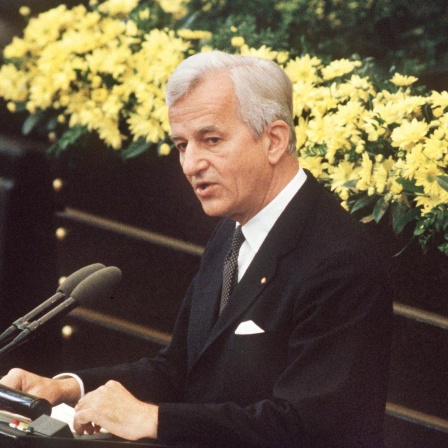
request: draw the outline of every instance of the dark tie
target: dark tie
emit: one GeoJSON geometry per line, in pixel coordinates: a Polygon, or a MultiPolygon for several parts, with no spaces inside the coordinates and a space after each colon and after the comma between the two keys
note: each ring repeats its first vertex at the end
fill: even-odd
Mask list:
{"type": "Polygon", "coordinates": [[[227,304],[228,300],[232,293],[238,281],[238,256],[240,248],[243,243],[245,238],[241,229],[241,226],[237,226],[234,232],[230,249],[226,256],[224,263],[223,276],[223,282],[220,307],[220,313],[227,304]]]}

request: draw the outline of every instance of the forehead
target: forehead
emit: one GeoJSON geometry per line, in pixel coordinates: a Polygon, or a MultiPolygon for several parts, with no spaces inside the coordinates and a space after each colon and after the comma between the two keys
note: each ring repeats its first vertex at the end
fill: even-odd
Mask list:
{"type": "Polygon", "coordinates": [[[172,128],[180,125],[200,122],[203,124],[208,121],[214,121],[221,122],[227,120],[231,117],[237,116],[237,100],[233,84],[228,74],[216,73],[208,77],[170,107],[169,112],[169,117],[172,128]]]}

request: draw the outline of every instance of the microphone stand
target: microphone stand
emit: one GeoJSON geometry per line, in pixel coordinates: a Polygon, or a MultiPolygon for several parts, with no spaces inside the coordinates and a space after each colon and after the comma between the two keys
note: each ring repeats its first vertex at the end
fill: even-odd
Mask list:
{"type": "Polygon", "coordinates": [[[32,319],[36,318],[49,308],[69,297],[74,289],[79,283],[87,278],[93,273],[106,267],[100,263],[96,263],[84,267],[73,273],[59,286],[55,294],[44,302],[23,316],[14,321],[11,326],[6,329],[0,336],[0,344],[4,344],[11,340],[18,331],[23,331],[32,319]]]}

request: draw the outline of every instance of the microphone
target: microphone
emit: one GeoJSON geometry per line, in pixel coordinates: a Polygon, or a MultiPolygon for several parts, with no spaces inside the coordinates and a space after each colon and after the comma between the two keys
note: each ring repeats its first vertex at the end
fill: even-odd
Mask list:
{"type": "Polygon", "coordinates": [[[76,307],[89,301],[94,300],[101,300],[110,297],[114,288],[121,281],[122,275],[120,268],[112,267],[105,267],[93,273],[85,279],[80,282],[72,291],[71,296],[38,319],[23,326],[23,331],[8,344],[0,350],[0,357],[7,353],[17,346],[23,344],[41,325],[67,314],[76,307]]]}
{"type": "Polygon", "coordinates": [[[0,345],[11,339],[18,330],[22,330],[27,323],[50,307],[64,299],[69,297],[76,286],[85,279],[95,272],[105,267],[102,263],[97,263],[83,267],[78,270],[65,279],[58,288],[55,294],[38,306],[25,315],[18,319],[0,335],[0,345]]]}
{"type": "Polygon", "coordinates": [[[47,415],[51,415],[52,407],[50,403],[46,400],[18,390],[10,388],[0,384],[0,406],[2,410],[25,416],[34,420],[44,414],[47,415]]]}

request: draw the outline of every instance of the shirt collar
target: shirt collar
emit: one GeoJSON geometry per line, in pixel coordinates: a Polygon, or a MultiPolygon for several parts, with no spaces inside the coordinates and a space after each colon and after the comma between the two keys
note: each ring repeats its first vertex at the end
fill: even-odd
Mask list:
{"type": "Polygon", "coordinates": [[[276,221],[289,203],[305,182],[307,177],[305,172],[301,166],[294,177],[278,195],[266,206],[253,217],[248,222],[242,226],[242,230],[245,237],[246,241],[254,252],[257,252],[267,235],[274,225],[276,221]]]}

